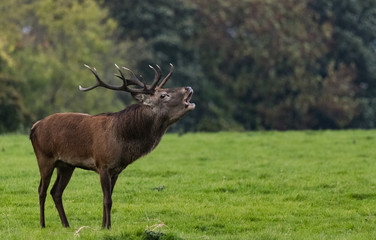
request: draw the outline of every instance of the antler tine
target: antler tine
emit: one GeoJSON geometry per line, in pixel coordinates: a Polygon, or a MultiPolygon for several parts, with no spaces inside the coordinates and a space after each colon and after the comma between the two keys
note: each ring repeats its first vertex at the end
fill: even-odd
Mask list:
{"type": "Polygon", "coordinates": [[[154,92],[152,91],[150,91],[147,87],[146,83],[144,81],[140,81],[133,72],[129,69],[125,67],[121,67],[125,70],[129,71],[131,75],[131,77],[130,79],[126,79],[123,73],[119,67],[115,64],[115,65],[118,70],[120,74],[121,75],[115,74],[113,74],[117,77],[123,80],[124,84],[124,87],[125,91],[129,92],[138,93],[143,93],[150,94],[154,92]],[[143,87],[143,89],[128,88],[129,85],[137,85],[141,87],[143,87]]]}
{"type": "Polygon", "coordinates": [[[119,71],[120,75],[116,74],[114,74],[115,76],[122,80],[124,84],[126,84],[126,80],[122,72],[117,64],[114,64],[118,71],[119,71]]]}
{"type": "Polygon", "coordinates": [[[154,72],[155,73],[153,83],[151,84],[149,89],[152,90],[154,90],[156,86],[161,78],[162,75],[160,67],[157,65],[156,65],[158,69],[158,72],[153,66],[149,65],[149,66],[154,72]]]}
{"type": "MultiPolygon", "coordinates": [[[[124,78],[122,86],[112,86],[107,84],[101,80],[97,73],[95,68],[91,68],[91,67],[85,64],[84,66],[88,68],[94,75],[96,78],[97,83],[93,86],[92,87],[84,88],[81,86],[79,86],[79,90],[84,91],[88,91],[93,89],[99,86],[109,89],[114,90],[120,90],[130,92],[139,93],[146,92],[142,89],[132,89],[128,88],[125,80],[127,80],[124,78]]],[[[122,77],[120,76],[119,76],[120,78],[122,77]]]]}
{"type": "Polygon", "coordinates": [[[142,83],[131,70],[125,67],[121,67],[125,70],[129,71],[131,76],[131,78],[129,79],[125,79],[120,69],[118,67],[119,72],[121,72],[122,76],[126,81],[127,85],[137,85],[144,88],[146,87],[146,85],[143,81],[142,83]]]}
{"type": "Polygon", "coordinates": [[[114,90],[122,90],[123,88],[123,86],[118,87],[112,86],[109,85],[103,82],[98,75],[98,74],[95,68],[91,68],[91,67],[85,64],[83,65],[88,68],[94,75],[96,78],[97,83],[94,86],[85,88],[80,85],[79,86],[79,90],[84,91],[88,91],[93,89],[99,86],[114,90]]]}
{"type": "Polygon", "coordinates": [[[162,81],[158,87],[158,88],[162,88],[165,84],[167,81],[171,76],[174,70],[174,68],[173,64],[170,63],[170,70],[168,74],[162,81]]]}
{"type": "Polygon", "coordinates": [[[79,86],[79,90],[82,91],[86,91],[96,88],[98,85],[99,87],[98,80],[99,77],[96,76],[98,76],[95,70],[94,70],[89,66],[85,64],[83,65],[90,70],[95,76],[97,80],[97,84],[91,87],[85,88],[83,88],[80,84],[79,86]]]}

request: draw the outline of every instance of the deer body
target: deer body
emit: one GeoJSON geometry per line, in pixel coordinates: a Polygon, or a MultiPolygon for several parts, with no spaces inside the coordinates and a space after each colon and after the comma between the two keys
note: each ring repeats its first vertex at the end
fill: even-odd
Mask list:
{"type": "MultiPolygon", "coordinates": [[[[189,101],[194,91],[189,87],[162,89],[161,84],[158,88],[145,91],[141,89],[127,89],[139,103],[134,104],[119,112],[94,115],[75,113],[59,113],[51,115],[35,123],[31,130],[30,136],[37,159],[41,177],[39,188],[40,218],[41,227],[45,227],[44,206],[47,190],[53,171],[57,168],[57,177],[51,192],[63,226],[69,227],[62,203],[62,195],[76,167],[97,172],[100,176],[103,194],[103,216],[102,227],[111,228],[111,219],[110,215],[112,203],[111,197],[118,175],[130,164],[142,156],[153,150],[159,143],[163,135],[169,126],[180,119],[183,115],[196,107],[189,101]]],[[[153,69],[156,75],[155,77],[159,82],[160,72],[153,69]]],[[[90,69],[97,78],[97,81],[101,81],[94,70],[90,69]]],[[[86,91],[95,88],[95,87],[80,89],[86,91]]],[[[172,74],[172,68],[168,77],[172,74]]],[[[128,79],[124,79],[124,85],[128,79]]],[[[108,84],[106,88],[112,88],[108,84]]],[[[162,83],[168,80],[164,79],[162,83]]]]}

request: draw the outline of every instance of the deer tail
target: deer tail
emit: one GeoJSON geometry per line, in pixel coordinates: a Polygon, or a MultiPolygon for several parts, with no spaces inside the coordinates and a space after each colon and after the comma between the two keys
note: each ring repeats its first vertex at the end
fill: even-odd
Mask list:
{"type": "Polygon", "coordinates": [[[29,136],[30,140],[32,140],[34,136],[35,131],[38,126],[40,122],[41,121],[37,121],[32,127],[30,130],[30,135],[29,136]]]}

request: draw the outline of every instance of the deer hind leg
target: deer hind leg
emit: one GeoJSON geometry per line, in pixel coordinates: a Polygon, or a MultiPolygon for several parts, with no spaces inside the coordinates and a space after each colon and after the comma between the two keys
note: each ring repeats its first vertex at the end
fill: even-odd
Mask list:
{"type": "Polygon", "coordinates": [[[57,210],[62,223],[63,227],[69,227],[69,225],[64,209],[62,201],[62,194],[70,180],[72,175],[75,168],[71,166],[67,165],[59,165],[57,168],[57,177],[55,182],[50,192],[54,201],[57,210]]]}
{"type": "Polygon", "coordinates": [[[45,226],[45,207],[46,193],[53,173],[54,167],[53,165],[47,163],[51,162],[53,161],[49,161],[49,159],[40,157],[38,160],[40,173],[41,178],[40,183],[38,190],[39,195],[40,215],[40,225],[43,229],[45,226]],[[46,161],[45,162],[46,164],[41,164],[42,160],[48,160],[46,161]]]}

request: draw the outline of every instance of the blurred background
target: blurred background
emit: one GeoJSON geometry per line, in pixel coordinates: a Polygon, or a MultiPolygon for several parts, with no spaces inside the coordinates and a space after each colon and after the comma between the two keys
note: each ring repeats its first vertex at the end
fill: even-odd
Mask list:
{"type": "Polygon", "coordinates": [[[55,112],[86,112],[92,114],[121,110],[132,102],[130,94],[99,89],[85,93],[78,90],[78,85],[89,86],[95,83],[94,77],[83,65],[95,66],[101,78],[113,84],[119,83],[112,74],[116,72],[114,65],[127,66],[150,83],[154,72],[147,66],[158,64],[162,69],[164,74],[168,74],[170,61],[175,65],[175,72],[167,87],[191,85],[195,91],[192,101],[196,103],[196,109],[185,116],[172,130],[182,132],[188,131],[320,129],[375,128],[376,121],[376,0],[150,0],[1,0],[0,7],[0,133],[13,132],[27,132],[33,122],[55,112]]]}

